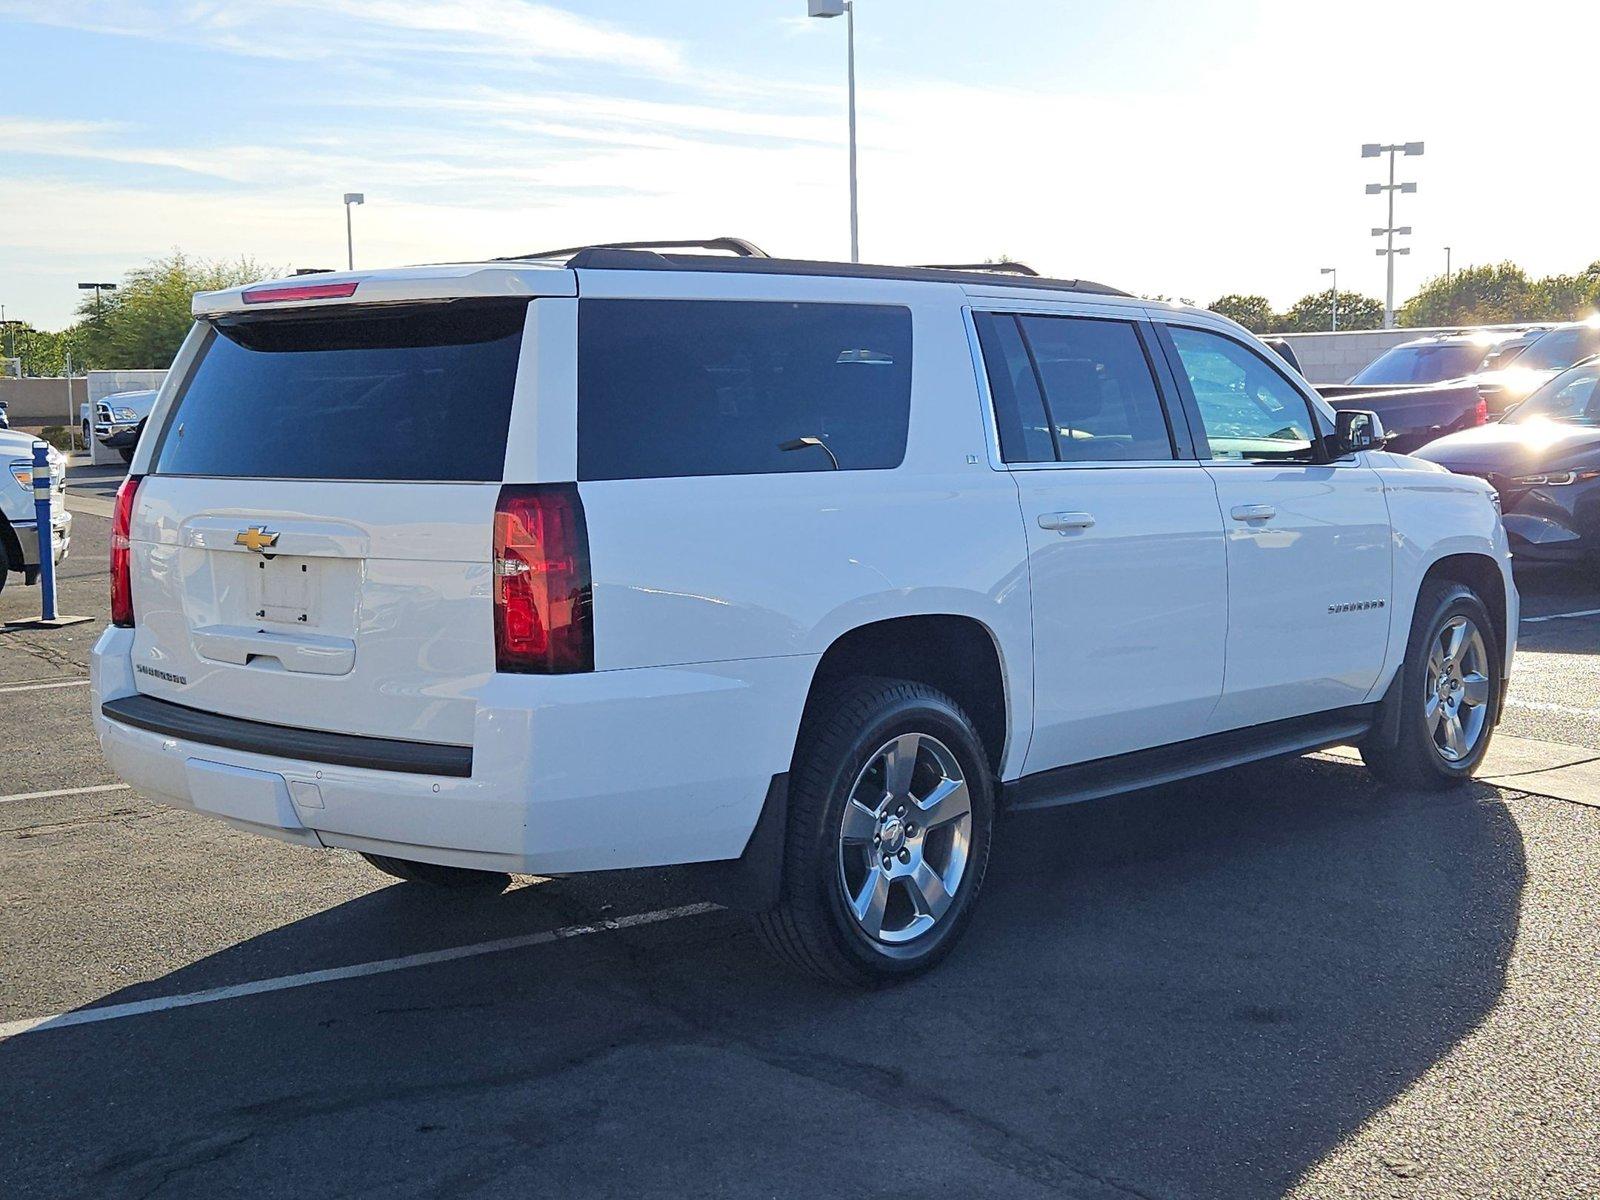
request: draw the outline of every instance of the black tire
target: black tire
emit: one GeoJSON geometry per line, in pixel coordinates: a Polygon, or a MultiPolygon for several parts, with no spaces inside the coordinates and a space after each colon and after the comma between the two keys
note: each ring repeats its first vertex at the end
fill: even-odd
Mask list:
{"type": "Polygon", "coordinates": [[[773,953],[792,967],[835,983],[864,988],[881,987],[928,971],[949,953],[968,923],[986,872],[995,808],[994,786],[987,756],[970,719],[950,697],[924,684],[894,679],[860,678],[836,684],[812,699],[801,729],[791,772],[782,894],[777,907],[756,917],[757,930],[773,953]],[[897,827],[881,823],[900,821],[889,799],[876,831],[892,830],[891,842],[902,847],[892,871],[931,869],[956,878],[946,906],[937,916],[918,907],[925,894],[904,874],[882,886],[888,902],[877,909],[881,936],[907,938],[893,945],[869,934],[848,909],[845,863],[859,860],[870,875],[878,875],[879,842],[844,838],[845,807],[858,782],[870,791],[877,786],[868,772],[892,770],[883,752],[917,734],[912,755],[916,782],[908,787],[910,813],[897,827]],[[943,775],[943,783],[965,782],[969,820],[918,831],[913,821],[943,775]],[[965,828],[964,868],[955,876],[951,866],[965,828]],[[902,929],[887,929],[890,911],[905,918],[902,929]],[[934,922],[924,932],[914,932],[921,919],[934,922]],[[950,775],[950,762],[959,768],[962,781],[950,775]]]}
{"type": "Polygon", "coordinates": [[[120,456],[125,464],[131,463],[135,453],[135,448],[123,448],[119,449],[120,456]]]}
{"type": "Polygon", "coordinates": [[[81,424],[81,448],[85,451],[90,451],[90,446],[91,428],[89,422],[86,421],[81,424]]]}
{"type": "Polygon", "coordinates": [[[1486,754],[1499,713],[1503,657],[1489,613],[1481,598],[1464,584],[1440,579],[1426,584],[1417,598],[1405,660],[1394,684],[1401,707],[1398,742],[1393,746],[1363,744],[1360,748],[1365,765],[1383,782],[1401,787],[1435,790],[1458,786],[1467,782],[1486,754]],[[1464,617],[1480,634],[1486,659],[1482,673],[1486,680],[1481,729],[1467,753],[1452,761],[1441,747],[1441,737],[1427,711],[1433,691],[1429,661],[1435,644],[1454,621],[1464,617]]]}
{"type": "Polygon", "coordinates": [[[377,869],[397,879],[454,891],[474,891],[497,894],[510,884],[510,875],[503,873],[433,864],[362,852],[360,856],[377,869]]]}

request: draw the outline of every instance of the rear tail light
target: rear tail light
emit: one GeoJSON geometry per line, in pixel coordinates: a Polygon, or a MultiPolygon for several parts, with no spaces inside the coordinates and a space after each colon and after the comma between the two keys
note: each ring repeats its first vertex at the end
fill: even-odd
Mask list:
{"type": "Polygon", "coordinates": [[[135,625],[131,586],[130,530],[136,492],[142,477],[129,474],[121,483],[115,497],[110,543],[110,603],[112,624],[116,626],[130,628],[135,625]]]}
{"type": "Polygon", "coordinates": [[[497,670],[504,672],[559,674],[594,670],[593,625],[588,539],[581,501],[574,484],[508,485],[501,489],[495,515],[493,555],[494,616],[497,670]]]}
{"type": "Polygon", "coordinates": [[[329,283],[270,286],[259,286],[246,289],[242,294],[243,303],[249,304],[343,298],[351,297],[357,289],[359,281],[346,281],[329,283]]]}

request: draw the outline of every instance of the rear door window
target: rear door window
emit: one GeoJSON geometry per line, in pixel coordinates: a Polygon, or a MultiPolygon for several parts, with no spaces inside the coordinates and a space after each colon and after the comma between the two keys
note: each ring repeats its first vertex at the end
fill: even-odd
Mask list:
{"type": "Polygon", "coordinates": [[[446,481],[500,481],[503,476],[507,432],[528,301],[518,300],[361,309],[311,315],[274,315],[216,322],[169,415],[153,457],[153,471],[164,474],[287,479],[446,481]]]}
{"type": "Polygon", "coordinates": [[[904,459],[911,389],[912,322],[909,309],[897,306],[809,303],[678,300],[584,300],[579,307],[578,368],[578,450],[580,479],[596,480],[894,468],[904,459]]]}
{"type": "Polygon", "coordinates": [[[1172,460],[1177,456],[1165,410],[1142,339],[1133,323],[1107,319],[977,312],[974,316],[993,400],[1002,458],[1007,462],[1128,462],[1172,460]]]}

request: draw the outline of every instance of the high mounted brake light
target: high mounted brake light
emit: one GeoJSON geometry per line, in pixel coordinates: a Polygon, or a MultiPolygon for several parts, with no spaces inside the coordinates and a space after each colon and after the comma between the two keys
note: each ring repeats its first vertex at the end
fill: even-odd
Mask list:
{"type": "Polygon", "coordinates": [[[136,492],[142,477],[129,474],[119,486],[114,501],[110,556],[110,605],[112,622],[114,626],[130,628],[136,624],[131,591],[131,551],[130,542],[131,524],[136,492]]]}
{"type": "Polygon", "coordinates": [[[493,596],[497,670],[504,672],[551,674],[592,671],[594,663],[593,626],[588,540],[581,500],[574,484],[508,485],[501,489],[495,514],[493,544],[493,596]]]}
{"type": "Polygon", "coordinates": [[[250,304],[340,298],[351,297],[357,289],[359,281],[252,287],[242,293],[243,303],[250,304]]]}

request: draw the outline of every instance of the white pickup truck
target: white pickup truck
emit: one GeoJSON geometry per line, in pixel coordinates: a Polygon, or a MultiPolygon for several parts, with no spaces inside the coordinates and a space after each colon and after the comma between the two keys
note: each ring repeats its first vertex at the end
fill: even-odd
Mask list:
{"type": "MultiPolygon", "coordinates": [[[[0,589],[4,588],[8,580],[19,576],[24,583],[31,585],[36,581],[40,562],[33,478],[33,446],[38,439],[23,433],[0,429],[0,463],[5,469],[0,475],[0,589]]],[[[72,518],[64,503],[67,456],[52,447],[49,452],[52,475],[52,496],[51,511],[53,562],[60,562],[70,549],[72,518]]]]}
{"type": "Polygon", "coordinates": [[[80,430],[84,446],[91,449],[91,437],[106,449],[118,452],[124,462],[131,462],[136,446],[155,403],[159,390],[142,389],[114,393],[92,402],[80,404],[80,430]]]}

